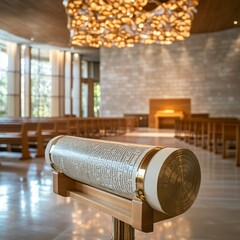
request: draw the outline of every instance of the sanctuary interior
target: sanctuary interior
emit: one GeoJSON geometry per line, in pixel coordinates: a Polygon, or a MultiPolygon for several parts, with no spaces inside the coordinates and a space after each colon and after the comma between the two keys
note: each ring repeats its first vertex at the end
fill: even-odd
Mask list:
{"type": "MultiPolygon", "coordinates": [[[[0,239],[5,240],[17,239],[42,240],[109,240],[173,239],[178,240],[238,240],[240,235],[240,52],[240,1],[236,0],[187,0],[149,1],[144,8],[141,1],[86,1],[68,0],[16,1],[0,0],[0,228],[0,239]],[[60,135],[102,142],[109,141],[125,145],[154,146],[160,151],[165,148],[188,149],[195,155],[199,162],[201,173],[201,181],[198,195],[189,196],[193,186],[187,182],[196,180],[196,173],[188,176],[192,169],[184,164],[181,156],[176,158],[181,166],[176,171],[179,175],[170,174],[178,188],[173,200],[191,199],[194,204],[181,214],[158,222],[152,213],[155,220],[153,231],[143,232],[133,224],[137,217],[147,224],[151,217],[139,214],[132,221],[134,236],[118,236],[114,234],[115,226],[113,217],[118,216],[124,221],[117,203],[111,203],[107,209],[103,202],[86,194],[74,198],[75,190],[71,189],[66,193],[67,197],[59,192],[69,186],[67,181],[63,186],[53,178],[54,173],[63,174],[52,160],[54,150],[59,151],[56,139],[53,148],[47,149],[48,141],[60,135]],[[146,35],[144,24],[140,23],[140,18],[145,16],[152,17],[150,25],[161,29],[146,35]],[[108,24],[102,21],[110,8],[122,17],[108,16],[108,24]],[[135,28],[128,24],[128,18],[133,15],[139,22],[135,28]],[[116,33],[106,34],[110,25],[117,31],[124,34],[114,38],[116,33]],[[185,23],[191,32],[177,35],[174,26],[180,33],[185,23]],[[102,24],[97,35],[95,22],[90,19],[96,19],[102,24]],[[77,33],[75,40],[86,42],[79,46],[72,41],[77,33]],[[131,33],[142,32],[132,39],[131,33]],[[155,15],[161,19],[161,24],[154,25],[158,20],[155,15]],[[109,6],[106,11],[101,12],[105,5],[109,6]],[[129,11],[124,17],[124,7],[129,11]],[[130,12],[137,7],[139,12],[130,12]],[[132,8],[127,9],[128,4],[133,4],[132,8]],[[119,23],[128,25],[116,27],[119,23]],[[168,22],[172,23],[167,27],[163,28],[168,22]],[[60,191],[55,190],[58,183],[60,191]],[[79,27],[88,18],[88,22],[79,27]],[[96,35],[99,40],[94,42],[96,35]],[[49,157],[50,164],[45,160],[49,157]],[[74,6],[79,8],[76,12],[74,6]]],[[[90,161],[85,151],[80,157],[71,152],[77,146],[69,142],[66,157],[73,161],[76,169],[80,169],[76,159],[87,158],[92,167],[95,163],[90,161]]],[[[142,164],[137,173],[135,197],[146,205],[149,212],[148,197],[139,195],[138,180],[142,164]]],[[[125,172],[116,167],[114,180],[125,172]]],[[[97,149],[92,149],[95,160],[100,163],[103,157],[94,155],[97,149]]],[[[105,187],[96,190],[97,194],[105,191],[105,187]]],[[[111,148],[108,157],[117,152],[111,148]]],[[[142,192],[154,185],[143,186],[142,192]]],[[[141,162],[151,161],[149,155],[141,162]]],[[[115,196],[114,189],[106,192],[115,196]]],[[[80,172],[88,176],[90,170],[80,172]]],[[[64,158],[58,157],[59,162],[63,163],[64,158]]],[[[127,198],[118,196],[124,202],[127,198]]],[[[161,192],[160,182],[157,189],[161,192]]],[[[101,175],[108,174],[107,169],[101,175]]],[[[156,201],[160,201],[159,194],[156,201]]]]}

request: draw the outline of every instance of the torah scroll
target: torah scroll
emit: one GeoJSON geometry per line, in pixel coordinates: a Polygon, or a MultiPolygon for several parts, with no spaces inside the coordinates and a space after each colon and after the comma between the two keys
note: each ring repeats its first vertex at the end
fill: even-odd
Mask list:
{"type": "Polygon", "coordinates": [[[146,202],[154,209],[170,216],[176,216],[184,212],[191,207],[197,196],[199,190],[201,177],[200,168],[197,158],[190,150],[165,147],[159,147],[106,141],[89,139],[67,136],[57,136],[48,143],[45,153],[46,160],[50,166],[57,171],[63,173],[71,178],[99,189],[130,199],[139,198],[146,202]]]}

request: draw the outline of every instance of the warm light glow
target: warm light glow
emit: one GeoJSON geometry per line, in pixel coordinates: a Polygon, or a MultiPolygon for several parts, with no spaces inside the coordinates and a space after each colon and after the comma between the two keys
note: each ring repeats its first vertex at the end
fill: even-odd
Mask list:
{"type": "Polygon", "coordinates": [[[155,43],[160,44],[170,44],[174,41],[179,40],[183,40],[190,35],[191,23],[198,4],[198,0],[170,0],[163,3],[152,0],[121,0],[117,1],[113,0],[64,0],[64,3],[68,17],[68,28],[70,29],[71,43],[74,45],[95,47],[97,48],[101,46],[109,47],[116,46],[120,48],[125,47],[131,47],[138,42],[146,44],[151,44],[155,43]],[[158,7],[148,12],[144,7],[146,7],[148,3],[153,3],[158,7]]]}
{"type": "Polygon", "coordinates": [[[234,24],[237,25],[238,23],[238,21],[234,21],[234,24]]]}
{"type": "Polygon", "coordinates": [[[165,110],[160,110],[156,112],[158,113],[154,114],[157,116],[161,114],[171,114],[175,113],[175,110],[171,109],[167,109],[165,110]]]}
{"type": "Polygon", "coordinates": [[[170,114],[175,112],[175,110],[171,109],[166,109],[168,110],[164,110],[161,112],[170,114]]]}
{"type": "Polygon", "coordinates": [[[174,137],[175,135],[174,130],[170,130],[168,129],[167,131],[155,132],[132,132],[126,133],[126,136],[135,137],[146,137],[153,138],[170,137],[174,137]]]}

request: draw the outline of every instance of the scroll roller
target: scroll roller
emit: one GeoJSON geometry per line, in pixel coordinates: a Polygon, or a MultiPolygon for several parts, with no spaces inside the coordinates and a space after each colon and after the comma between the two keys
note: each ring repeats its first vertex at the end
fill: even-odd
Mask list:
{"type": "Polygon", "coordinates": [[[199,163],[193,152],[187,149],[182,149],[166,147],[159,147],[144,145],[97,140],[68,136],[57,136],[49,141],[45,153],[47,163],[54,169],[73,179],[102,190],[130,199],[140,198],[142,201],[146,201],[152,208],[169,216],[172,217],[182,214],[192,206],[197,196],[200,187],[201,175],[199,163]]]}

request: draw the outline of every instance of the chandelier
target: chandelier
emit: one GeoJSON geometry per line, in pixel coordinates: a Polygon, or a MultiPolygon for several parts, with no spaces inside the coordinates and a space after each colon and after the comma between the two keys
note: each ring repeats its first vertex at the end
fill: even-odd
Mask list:
{"type": "Polygon", "coordinates": [[[154,44],[169,44],[177,40],[183,40],[190,35],[191,24],[195,13],[197,12],[196,7],[198,4],[198,0],[148,0],[122,0],[118,1],[112,0],[64,0],[64,3],[68,17],[68,27],[70,30],[71,45],[88,46],[97,48],[101,46],[109,47],[116,46],[120,48],[125,47],[132,47],[135,43],[154,44]]]}

